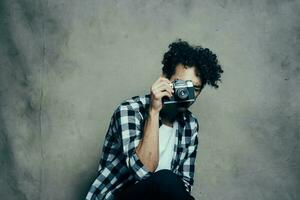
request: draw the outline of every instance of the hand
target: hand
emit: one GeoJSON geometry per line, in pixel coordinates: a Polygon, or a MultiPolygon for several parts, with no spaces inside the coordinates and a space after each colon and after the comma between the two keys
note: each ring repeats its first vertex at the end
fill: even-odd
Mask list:
{"type": "Polygon", "coordinates": [[[151,86],[150,91],[151,95],[150,110],[154,111],[158,113],[162,108],[163,104],[162,103],[162,97],[167,96],[170,98],[173,95],[174,91],[172,87],[168,84],[171,84],[171,81],[163,76],[164,75],[161,75],[158,80],[156,80],[154,84],[151,86]]]}

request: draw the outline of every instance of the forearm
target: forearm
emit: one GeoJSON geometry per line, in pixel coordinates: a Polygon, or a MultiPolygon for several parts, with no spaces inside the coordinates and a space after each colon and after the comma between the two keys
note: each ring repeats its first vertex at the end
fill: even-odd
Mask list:
{"type": "Polygon", "coordinates": [[[154,172],[157,167],[159,159],[159,112],[155,111],[154,111],[150,109],[148,117],[145,122],[144,131],[143,137],[140,142],[136,149],[136,152],[139,158],[142,162],[147,168],[149,170],[153,172],[154,172]]]}

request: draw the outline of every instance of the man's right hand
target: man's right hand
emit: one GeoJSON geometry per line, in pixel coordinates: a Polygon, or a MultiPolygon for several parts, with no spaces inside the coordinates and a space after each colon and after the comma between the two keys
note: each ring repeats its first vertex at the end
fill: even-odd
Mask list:
{"type": "Polygon", "coordinates": [[[173,95],[174,91],[172,87],[168,84],[171,84],[171,81],[163,76],[162,74],[154,83],[151,87],[150,89],[151,97],[150,107],[150,111],[153,111],[159,113],[159,112],[162,108],[163,104],[162,103],[162,97],[167,96],[170,98],[173,95]]]}
{"type": "Polygon", "coordinates": [[[157,79],[150,89],[151,97],[149,109],[149,116],[146,120],[144,126],[144,133],[142,138],[136,148],[136,152],[139,158],[145,167],[152,172],[156,171],[159,161],[159,112],[162,108],[163,104],[162,103],[162,97],[166,96],[171,97],[173,92],[171,85],[168,85],[172,82],[162,75],[157,79]]]}

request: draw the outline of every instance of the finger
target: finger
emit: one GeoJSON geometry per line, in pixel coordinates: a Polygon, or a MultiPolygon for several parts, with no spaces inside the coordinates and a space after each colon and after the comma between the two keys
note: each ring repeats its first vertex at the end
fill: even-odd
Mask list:
{"type": "Polygon", "coordinates": [[[173,95],[172,91],[169,90],[165,88],[159,88],[155,90],[153,90],[154,95],[155,94],[158,94],[163,92],[167,92],[169,95],[169,97],[173,96],[173,95]]]}
{"type": "Polygon", "coordinates": [[[165,90],[170,92],[170,94],[173,94],[174,90],[168,85],[164,84],[160,86],[155,89],[156,90],[161,91],[165,91],[165,90]]]}
{"type": "Polygon", "coordinates": [[[160,79],[164,77],[163,75],[159,75],[161,76],[153,83],[153,85],[158,83],[162,80],[160,79]]]}
{"type": "Polygon", "coordinates": [[[161,82],[159,83],[158,83],[152,86],[152,89],[155,90],[158,88],[161,88],[159,87],[164,86],[170,88],[172,91],[173,89],[170,84],[169,84],[165,82],[161,82]]]}
{"type": "Polygon", "coordinates": [[[160,78],[155,81],[152,85],[150,89],[151,90],[154,88],[156,88],[156,86],[158,83],[165,82],[169,84],[172,84],[170,80],[162,77],[162,76],[161,74],[160,78]]]}
{"type": "Polygon", "coordinates": [[[166,83],[170,83],[172,82],[168,79],[164,77],[160,77],[159,79],[160,83],[162,81],[168,82],[166,83]]]}
{"type": "Polygon", "coordinates": [[[164,96],[168,96],[170,99],[171,96],[169,92],[165,91],[163,92],[157,92],[159,93],[155,94],[155,98],[160,99],[164,96]]]}
{"type": "Polygon", "coordinates": [[[161,80],[159,81],[164,80],[169,82],[171,81],[167,78],[166,78],[164,74],[161,74],[158,80],[161,80]]]}
{"type": "Polygon", "coordinates": [[[161,73],[160,78],[167,78],[166,75],[162,74],[161,73]]]}

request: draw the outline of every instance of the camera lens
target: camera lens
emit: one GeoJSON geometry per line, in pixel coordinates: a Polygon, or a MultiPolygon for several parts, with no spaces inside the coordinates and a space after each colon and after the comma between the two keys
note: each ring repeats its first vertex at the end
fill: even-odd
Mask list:
{"type": "Polygon", "coordinates": [[[177,91],[177,96],[178,98],[183,100],[187,98],[189,94],[189,93],[187,88],[179,88],[177,91]]]}

